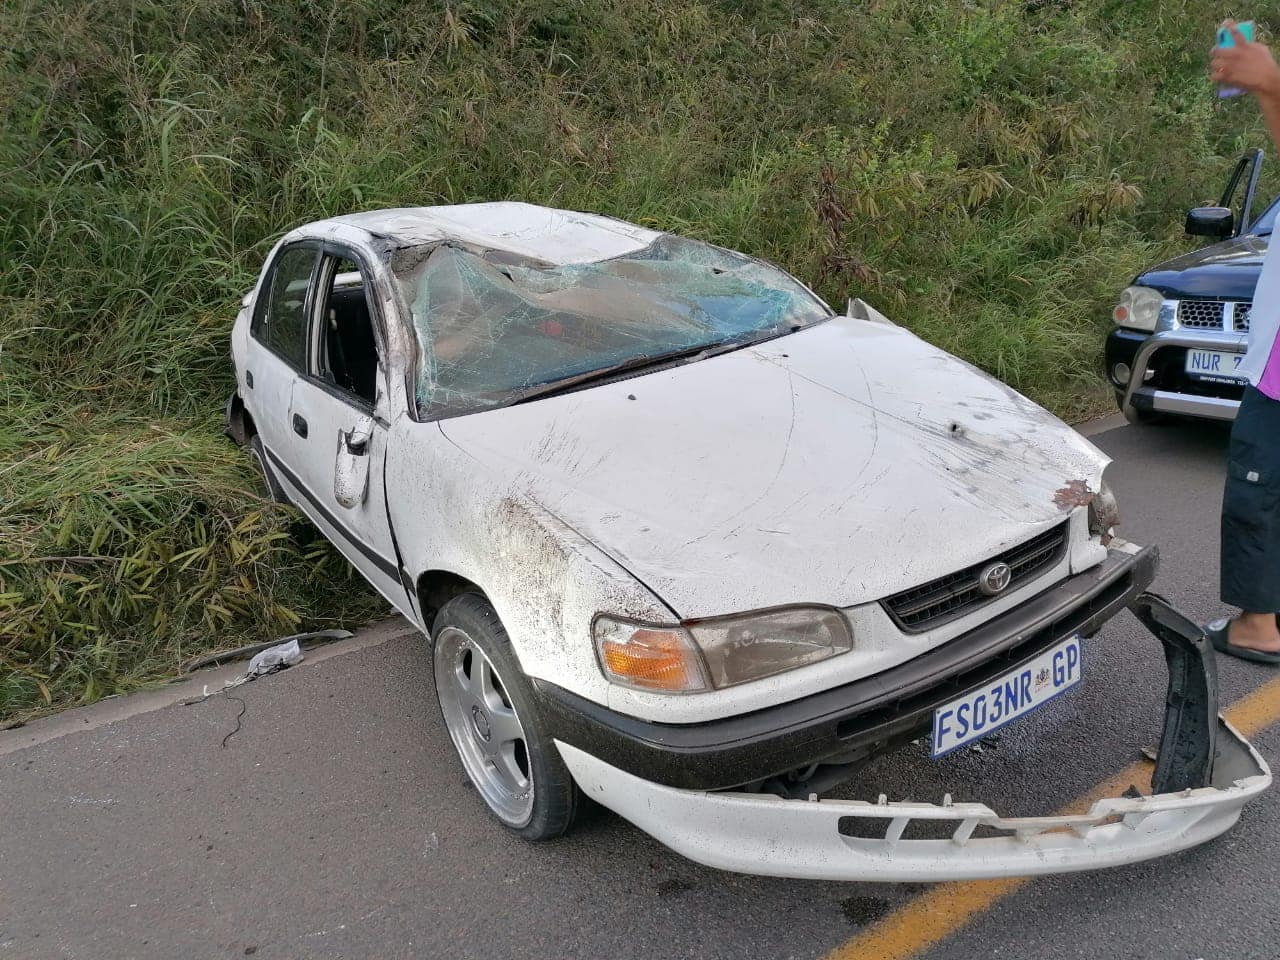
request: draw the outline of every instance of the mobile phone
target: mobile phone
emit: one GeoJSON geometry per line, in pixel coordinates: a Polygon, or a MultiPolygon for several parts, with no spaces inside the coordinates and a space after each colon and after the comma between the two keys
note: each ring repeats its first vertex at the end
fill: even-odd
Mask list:
{"type": "MultiPolygon", "coordinates": [[[[1235,46],[1235,40],[1230,30],[1224,26],[1218,29],[1216,47],[1221,48],[1227,48],[1235,46]]],[[[1253,42],[1255,34],[1255,25],[1253,21],[1246,21],[1237,24],[1236,28],[1247,42],[1253,42]]],[[[1238,96],[1246,92],[1240,88],[1230,87],[1219,87],[1217,94],[1219,98],[1228,98],[1238,96]]]]}

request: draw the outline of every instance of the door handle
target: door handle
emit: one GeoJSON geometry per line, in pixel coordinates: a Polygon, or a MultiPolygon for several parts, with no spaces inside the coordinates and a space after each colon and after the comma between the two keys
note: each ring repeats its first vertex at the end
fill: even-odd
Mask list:
{"type": "Polygon", "coordinates": [[[308,423],[303,417],[295,413],[292,418],[292,424],[294,432],[300,437],[305,438],[308,436],[308,423]]]}
{"type": "Polygon", "coordinates": [[[356,426],[342,435],[347,454],[354,456],[365,456],[368,452],[368,447],[372,434],[372,421],[368,418],[364,418],[356,426]]]}
{"type": "Polygon", "coordinates": [[[246,385],[249,389],[252,389],[254,385],[254,379],[252,371],[246,369],[245,373],[245,377],[246,385]]]}

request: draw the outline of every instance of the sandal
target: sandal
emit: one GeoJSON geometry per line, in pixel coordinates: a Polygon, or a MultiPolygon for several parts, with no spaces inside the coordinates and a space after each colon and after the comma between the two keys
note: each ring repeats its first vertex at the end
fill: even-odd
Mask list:
{"type": "Polygon", "coordinates": [[[1249,661],[1274,665],[1280,665],[1280,652],[1274,652],[1251,649],[1232,644],[1229,640],[1230,619],[1220,619],[1206,625],[1203,629],[1214,649],[1225,654],[1249,661]]]}

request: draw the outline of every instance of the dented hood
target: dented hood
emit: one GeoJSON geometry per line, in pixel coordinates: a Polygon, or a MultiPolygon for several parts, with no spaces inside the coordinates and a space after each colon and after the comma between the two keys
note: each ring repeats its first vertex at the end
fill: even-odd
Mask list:
{"type": "Polygon", "coordinates": [[[978,562],[1061,521],[1071,507],[1060,491],[1083,482],[1096,491],[1107,458],[1065,424],[999,382],[897,327],[842,317],[756,347],[564,395],[440,422],[446,437],[498,476],[513,493],[534,499],[614,558],[686,619],[803,602],[845,606],[872,601],[978,562]]]}

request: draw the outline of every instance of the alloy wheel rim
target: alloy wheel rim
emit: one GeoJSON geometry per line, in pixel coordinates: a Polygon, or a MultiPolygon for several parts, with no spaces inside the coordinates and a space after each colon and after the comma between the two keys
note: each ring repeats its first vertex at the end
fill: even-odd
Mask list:
{"type": "Polygon", "coordinates": [[[534,799],[534,785],[523,726],[506,690],[506,685],[488,657],[463,631],[455,627],[445,627],[436,639],[434,658],[435,682],[445,722],[468,776],[488,805],[500,819],[512,826],[524,826],[531,818],[534,799]]]}

